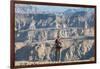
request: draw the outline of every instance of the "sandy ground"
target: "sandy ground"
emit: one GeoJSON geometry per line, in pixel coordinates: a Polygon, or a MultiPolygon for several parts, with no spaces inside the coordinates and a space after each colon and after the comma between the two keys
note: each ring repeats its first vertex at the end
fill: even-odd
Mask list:
{"type": "Polygon", "coordinates": [[[34,61],[36,62],[30,61],[15,61],[15,66],[28,65],[36,65],[47,64],[51,64],[64,63],[70,63],[79,62],[83,62],[94,61],[94,57],[93,57],[88,60],[81,60],[69,61],[62,61],[64,62],[58,61],[53,61],[55,62],[47,61],[34,61]]]}

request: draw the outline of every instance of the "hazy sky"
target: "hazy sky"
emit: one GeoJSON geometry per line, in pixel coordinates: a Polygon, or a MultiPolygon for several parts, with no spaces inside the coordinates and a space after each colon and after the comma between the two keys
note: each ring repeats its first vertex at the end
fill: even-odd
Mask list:
{"type": "Polygon", "coordinates": [[[26,9],[25,8],[29,11],[34,11],[34,10],[36,7],[38,11],[43,11],[56,12],[64,12],[66,10],[71,9],[75,9],[87,11],[93,11],[95,9],[91,8],[87,8],[73,7],[69,7],[65,6],[67,7],[63,6],[56,6],[42,5],[36,5],[22,4],[16,4],[15,6],[17,11],[20,11],[22,8],[26,9]],[[31,9],[28,8],[32,7],[31,8],[31,9]]]}

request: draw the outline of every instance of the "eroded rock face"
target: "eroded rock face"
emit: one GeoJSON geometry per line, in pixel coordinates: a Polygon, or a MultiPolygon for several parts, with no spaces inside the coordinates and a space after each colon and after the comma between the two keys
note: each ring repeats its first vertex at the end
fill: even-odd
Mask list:
{"type": "MultiPolygon", "coordinates": [[[[21,59],[30,60],[28,58],[30,57],[32,61],[55,61],[55,57],[57,57],[55,54],[56,48],[55,50],[54,44],[50,43],[49,45],[44,44],[40,43],[42,44],[31,46],[27,46],[27,45],[23,47],[23,46],[19,48],[15,48],[17,49],[16,52],[16,60],[23,60],[21,59]]],[[[90,54],[89,53],[89,52],[93,52],[93,44],[94,42],[89,40],[88,42],[87,40],[87,44],[85,43],[84,45],[84,41],[72,41],[74,40],[70,41],[67,40],[65,43],[64,41],[61,49],[60,52],[61,56],[60,54],[60,60],[63,61],[79,60],[83,58],[83,56],[86,58],[90,58],[91,58],[91,57],[86,54],[90,54]],[[88,56],[86,57],[85,55],[86,55],[88,56]]],[[[93,57],[93,54],[91,53],[92,58],[93,57]]]]}
{"type": "Polygon", "coordinates": [[[55,57],[59,57],[55,55],[56,50],[55,45],[55,40],[57,36],[58,29],[60,29],[60,33],[59,34],[61,37],[62,38],[61,41],[60,57],[59,56],[60,61],[69,61],[82,60],[89,59],[95,56],[93,55],[94,51],[94,39],[85,39],[85,36],[87,36],[87,37],[91,35],[93,38],[94,36],[93,22],[90,18],[94,19],[93,15],[86,16],[87,14],[88,13],[83,11],[81,12],[76,12],[72,14],[67,15],[57,16],[54,14],[34,14],[17,14],[16,12],[16,18],[15,20],[16,24],[16,28],[15,33],[16,31],[15,38],[15,45],[16,61],[23,61],[21,60],[28,61],[56,61],[55,57]]]}

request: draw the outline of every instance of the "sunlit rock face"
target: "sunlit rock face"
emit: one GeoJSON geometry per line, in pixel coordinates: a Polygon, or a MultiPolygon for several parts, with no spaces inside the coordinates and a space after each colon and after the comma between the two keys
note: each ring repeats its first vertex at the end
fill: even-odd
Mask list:
{"type": "MultiPolygon", "coordinates": [[[[70,61],[85,60],[89,60],[94,57],[94,21],[93,10],[92,12],[88,12],[83,10],[79,11],[75,9],[73,10],[68,10],[64,11],[62,15],[57,15],[54,13],[51,14],[47,13],[46,14],[44,13],[38,14],[40,13],[35,14],[35,13],[32,14],[31,12],[26,14],[27,13],[24,13],[16,12],[15,19],[15,57],[16,61],[31,61],[35,62],[40,61],[48,61],[52,62],[56,61],[56,57],[59,57],[59,61],[70,61]],[[55,54],[56,52],[55,40],[57,39],[57,35],[59,29],[59,35],[61,39],[61,45],[60,54],[59,56],[55,54]],[[88,14],[90,15],[87,15],[88,14]]],[[[32,8],[31,6],[30,8],[32,8]]]]}

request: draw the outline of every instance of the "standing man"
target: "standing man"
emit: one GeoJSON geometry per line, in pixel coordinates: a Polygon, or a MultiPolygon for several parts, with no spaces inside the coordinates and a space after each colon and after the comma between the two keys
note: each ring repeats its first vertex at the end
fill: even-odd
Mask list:
{"type": "Polygon", "coordinates": [[[61,60],[60,59],[60,53],[61,45],[61,41],[59,35],[58,35],[56,40],[55,41],[56,50],[55,55],[56,56],[55,59],[57,61],[61,60]]]}

